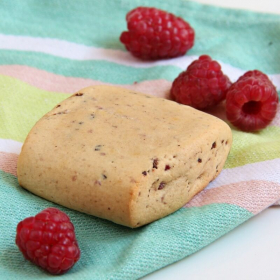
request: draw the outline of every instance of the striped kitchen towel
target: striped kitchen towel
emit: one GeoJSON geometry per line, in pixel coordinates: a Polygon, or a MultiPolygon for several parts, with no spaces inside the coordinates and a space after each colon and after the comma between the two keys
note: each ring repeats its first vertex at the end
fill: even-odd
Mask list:
{"type": "MultiPolygon", "coordinates": [[[[259,69],[268,75],[276,87],[280,90],[280,16],[219,8],[186,1],[92,0],[62,0],[56,1],[40,0],[1,0],[0,5],[0,217],[0,279],[38,279],[51,277],[24,259],[15,245],[16,224],[23,218],[33,215],[47,207],[54,206],[66,212],[74,223],[81,252],[81,259],[62,279],[136,279],[192,254],[260,212],[280,199],[280,110],[270,126],[259,132],[247,134],[232,127],[233,137],[233,146],[223,171],[206,189],[197,195],[181,209],[165,218],[138,229],[131,229],[56,205],[30,193],[18,185],[16,174],[17,159],[23,142],[34,123],[58,103],[79,89],[90,85],[105,84],[118,85],[156,96],[169,98],[169,92],[172,82],[182,70],[201,54],[207,54],[221,63],[223,71],[234,81],[247,70],[259,69]],[[125,14],[139,5],[157,7],[182,17],[192,25],[196,33],[195,45],[185,56],[173,59],[149,62],[141,61],[131,56],[119,41],[119,36],[126,28],[125,14]]],[[[225,120],[223,104],[208,112],[225,120]]]]}

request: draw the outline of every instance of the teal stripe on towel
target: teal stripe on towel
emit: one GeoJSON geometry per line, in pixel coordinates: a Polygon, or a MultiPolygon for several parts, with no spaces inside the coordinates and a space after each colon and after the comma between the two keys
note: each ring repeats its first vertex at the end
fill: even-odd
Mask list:
{"type": "Polygon", "coordinates": [[[165,79],[172,82],[182,70],[181,68],[174,66],[157,66],[149,68],[138,68],[121,65],[112,62],[91,60],[81,61],[58,57],[46,54],[34,52],[16,51],[0,50],[0,65],[25,65],[48,71],[53,73],[70,77],[79,77],[92,79],[115,84],[131,84],[135,82],[158,79],[165,79]]]}
{"type": "MultiPolygon", "coordinates": [[[[196,32],[196,40],[193,49],[188,52],[193,55],[209,54],[214,58],[245,70],[258,69],[269,74],[280,73],[279,53],[280,45],[280,16],[239,10],[227,9],[204,5],[188,1],[160,0],[154,0],[152,5],[172,12],[188,21],[194,28],[196,32]]],[[[75,1],[61,0],[56,2],[55,6],[47,0],[24,0],[5,0],[0,2],[0,33],[31,36],[56,38],[91,46],[115,49],[125,49],[119,41],[119,37],[122,31],[126,29],[125,14],[131,9],[137,6],[151,6],[151,1],[145,1],[113,0],[99,1],[83,0],[75,1]]]]}

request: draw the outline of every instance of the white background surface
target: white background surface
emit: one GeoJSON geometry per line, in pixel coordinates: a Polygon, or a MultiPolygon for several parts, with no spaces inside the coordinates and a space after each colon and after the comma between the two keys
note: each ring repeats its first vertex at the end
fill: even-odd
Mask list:
{"type": "MultiPolygon", "coordinates": [[[[145,277],[142,280],[208,280],[280,280],[280,207],[271,207],[251,219],[219,239],[198,252],[176,263],[164,268],[145,277]]],[[[280,0],[197,0],[197,2],[225,7],[251,10],[261,12],[275,13],[280,14],[280,0]]]]}
{"type": "Polygon", "coordinates": [[[243,224],[196,253],[176,263],[162,269],[143,278],[143,280],[214,280],[280,280],[280,207],[271,207],[243,224]]]}
{"type": "Polygon", "coordinates": [[[198,2],[205,4],[214,5],[227,8],[243,9],[250,10],[258,12],[264,12],[269,13],[280,14],[280,1],[278,0],[192,0],[198,2]]]}

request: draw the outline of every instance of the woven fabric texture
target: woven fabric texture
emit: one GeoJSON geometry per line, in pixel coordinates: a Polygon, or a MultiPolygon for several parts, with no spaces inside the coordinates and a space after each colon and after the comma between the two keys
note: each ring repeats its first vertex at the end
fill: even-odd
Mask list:
{"type": "MultiPolygon", "coordinates": [[[[224,72],[233,82],[248,70],[258,69],[269,75],[276,88],[280,90],[280,65],[279,60],[280,36],[280,16],[214,7],[187,1],[110,0],[106,1],[88,0],[75,1],[71,0],[50,1],[44,0],[2,0],[0,6],[0,211],[0,279],[46,279],[52,277],[24,259],[15,244],[16,226],[19,221],[51,206],[57,207],[67,213],[75,226],[77,238],[81,249],[81,259],[62,279],[96,279],[100,280],[137,279],[194,253],[276,202],[280,199],[280,109],[270,125],[258,133],[244,133],[232,127],[233,146],[222,173],[200,193],[181,209],[165,218],[138,229],[131,229],[56,205],[36,196],[20,187],[16,175],[17,160],[22,144],[33,125],[59,102],[81,88],[91,85],[106,84],[121,86],[160,97],[168,98],[172,82],[198,55],[207,54],[219,61],[224,72]],[[151,62],[138,60],[129,54],[119,40],[120,33],[126,29],[125,15],[128,11],[140,5],[158,7],[182,17],[192,25],[196,33],[195,45],[186,55],[178,58],[151,62]]],[[[208,112],[226,121],[223,103],[208,112]]]]}

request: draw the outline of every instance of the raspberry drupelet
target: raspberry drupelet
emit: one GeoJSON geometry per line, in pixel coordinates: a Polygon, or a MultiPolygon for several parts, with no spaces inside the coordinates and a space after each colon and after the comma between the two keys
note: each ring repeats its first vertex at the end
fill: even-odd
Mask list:
{"type": "Polygon", "coordinates": [[[220,64],[216,61],[211,59],[211,57],[207,55],[202,55],[196,60],[191,63],[184,72],[180,73],[179,75],[173,82],[171,90],[171,98],[177,102],[186,105],[188,105],[197,109],[204,110],[216,105],[225,99],[227,91],[231,84],[230,80],[227,76],[223,74],[220,64]]]}
{"type": "Polygon", "coordinates": [[[67,215],[61,211],[55,208],[47,208],[33,217],[29,217],[21,221],[17,226],[16,243],[25,258],[52,274],[62,274],[68,271],[80,258],[80,250],[75,236],[74,227],[67,215]]]}
{"type": "Polygon", "coordinates": [[[233,125],[241,130],[249,132],[252,131],[256,131],[264,128],[272,121],[276,114],[279,99],[277,93],[276,88],[265,74],[258,70],[254,70],[247,72],[236,81],[228,90],[226,100],[226,112],[227,118],[233,125]]]}
{"type": "Polygon", "coordinates": [[[124,31],[120,36],[120,40],[125,46],[127,50],[131,52],[135,56],[146,60],[153,59],[157,59],[170,58],[184,55],[194,44],[195,33],[192,27],[185,21],[183,19],[165,11],[154,8],[146,7],[139,7],[130,11],[126,16],[127,25],[128,31],[124,31]]]}

